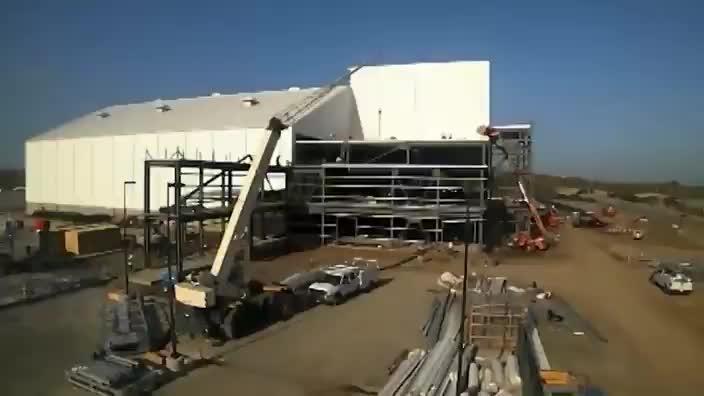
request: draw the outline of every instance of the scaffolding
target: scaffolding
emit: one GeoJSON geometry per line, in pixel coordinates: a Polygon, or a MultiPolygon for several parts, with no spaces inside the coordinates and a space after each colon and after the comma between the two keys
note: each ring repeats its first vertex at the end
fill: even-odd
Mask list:
{"type": "Polygon", "coordinates": [[[525,308],[518,306],[513,306],[506,303],[500,304],[496,303],[483,304],[471,305],[469,312],[467,314],[467,330],[466,339],[468,343],[494,349],[506,351],[514,351],[518,344],[520,326],[522,326],[525,319],[525,308]]]}
{"type": "MultiPolygon", "coordinates": [[[[465,223],[470,222],[468,239],[484,245],[495,221],[491,205],[499,199],[509,209],[515,229],[527,229],[531,218],[521,202],[516,180],[519,176],[531,191],[531,126],[526,124],[497,127],[502,132],[496,142],[457,140],[423,141],[387,141],[297,140],[294,147],[294,166],[269,166],[268,174],[283,174],[285,184],[274,189],[267,176],[253,218],[258,218],[261,230],[267,222],[263,216],[274,211],[282,216],[285,234],[314,234],[322,243],[365,240],[382,245],[399,241],[439,242],[464,240],[465,223]]],[[[144,173],[144,227],[145,265],[151,265],[152,237],[160,224],[170,230],[165,234],[174,245],[177,274],[182,275],[186,224],[198,223],[198,252],[202,254],[205,243],[204,222],[219,222],[223,230],[239,191],[238,183],[250,166],[242,160],[234,162],[181,159],[145,160],[144,173]],[[166,206],[152,209],[154,190],[162,194],[166,186],[166,206]]],[[[250,231],[250,248],[255,233],[250,231]]]]}
{"type": "Polygon", "coordinates": [[[298,140],[295,152],[296,164],[293,169],[290,196],[303,207],[308,218],[301,221],[298,225],[309,225],[311,220],[316,222],[321,243],[342,241],[346,238],[370,238],[376,240],[401,240],[441,241],[463,239],[465,221],[472,222],[473,239],[482,242],[485,203],[489,195],[489,182],[491,163],[489,145],[482,141],[312,141],[298,140]]]}
{"type": "Polygon", "coordinates": [[[522,181],[527,190],[529,196],[534,197],[532,161],[532,140],[533,128],[532,124],[525,123],[490,127],[494,130],[499,132],[496,140],[492,147],[491,152],[493,168],[492,173],[491,193],[492,199],[499,199],[503,201],[509,213],[512,225],[512,232],[528,231],[530,226],[530,214],[518,187],[518,180],[522,181]]]}

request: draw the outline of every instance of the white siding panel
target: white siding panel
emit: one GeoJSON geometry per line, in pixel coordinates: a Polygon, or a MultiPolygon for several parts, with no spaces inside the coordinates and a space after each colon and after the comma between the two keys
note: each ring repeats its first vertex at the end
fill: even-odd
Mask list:
{"type": "Polygon", "coordinates": [[[246,152],[247,138],[245,130],[236,130],[234,131],[213,131],[213,137],[215,156],[216,161],[227,161],[229,160],[234,161],[241,158],[243,152],[246,152]]]}
{"type": "Polygon", "coordinates": [[[92,138],[93,162],[92,177],[93,181],[92,185],[93,191],[93,205],[99,207],[114,208],[115,196],[120,190],[113,178],[113,166],[123,166],[113,160],[113,138],[109,137],[92,138]]]}
{"type": "Polygon", "coordinates": [[[93,153],[93,142],[89,139],[74,139],[74,150],[75,154],[73,159],[74,163],[75,175],[74,204],[82,206],[94,206],[93,187],[93,180],[92,176],[94,164],[93,153]]]}
{"type": "Polygon", "coordinates": [[[75,139],[66,140],[58,141],[58,171],[57,180],[59,187],[56,199],[56,203],[63,204],[73,204],[75,200],[74,194],[76,182],[74,164],[74,151],[75,139]]]}
{"type": "MultiPolygon", "coordinates": [[[[58,169],[57,152],[57,142],[53,141],[46,141],[41,143],[41,151],[42,163],[41,172],[39,176],[41,178],[42,190],[41,202],[50,203],[56,203],[57,192],[57,173],[58,169]]],[[[53,207],[47,207],[47,209],[56,209],[53,207]]]]}
{"type": "Polygon", "coordinates": [[[173,159],[177,158],[176,154],[179,153],[183,154],[186,149],[186,133],[180,132],[165,132],[151,135],[155,140],[154,141],[155,146],[154,150],[159,152],[159,158],[173,159]]]}
{"type": "Polygon", "coordinates": [[[303,135],[325,140],[341,139],[363,139],[354,102],[354,96],[352,90],[348,88],[347,89],[338,91],[335,95],[327,98],[315,108],[315,110],[307,114],[293,125],[293,129],[296,135],[303,135]]]}
{"type": "Polygon", "coordinates": [[[42,202],[42,188],[43,188],[41,176],[42,167],[41,146],[41,142],[34,142],[30,141],[25,143],[25,157],[26,187],[26,202],[42,202]]]}
{"type": "MultiPolygon", "coordinates": [[[[127,207],[131,209],[143,209],[144,205],[144,194],[145,190],[144,181],[144,161],[149,158],[152,152],[157,152],[160,148],[164,135],[172,135],[170,134],[143,134],[134,136],[134,144],[133,169],[130,180],[135,181],[136,185],[127,185],[126,192],[127,207]]],[[[165,142],[174,144],[174,153],[178,147],[181,153],[185,148],[183,143],[185,140],[182,133],[176,133],[176,139],[165,142]]],[[[151,201],[150,205],[156,205],[158,202],[158,197],[150,197],[151,201]]],[[[150,181],[155,188],[158,180],[150,181]]],[[[121,187],[119,197],[122,199],[123,192],[121,187]]],[[[120,201],[118,208],[122,207],[122,200],[120,201]]]]}
{"type": "Polygon", "coordinates": [[[185,154],[186,158],[200,160],[209,160],[212,156],[213,145],[212,136],[212,132],[208,131],[199,131],[195,132],[190,132],[185,135],[185,145],[186,149],[185,154]]]}
{"type": "Polygon", "coordinates": [[[133,175],[134,161],[134,150],[136,135],[128,135],[124,136],[116,136],[112,137],[112,142],[114,166],[112,167],[113,177],[112,179],[115,186],[113,191],[118,192],[112,194],[112,208],[122,208],[122,186],[124,181],[133,180],[134,177],[139,177],[136,182],[142,182],[143,176],[133,175]]]}
{"type": "Polygon", "coordinates": [[[369,66],[361,69],[351,77],[351,86],[354,94],[364,138],[370,140],[387,139],[391,137],[401,140],[440,140],[443,134],[450,135],[455,139],[485,140],[486,138],[477,134],[477,127],[490,123],[489,90],[490,78],[489,61],[473,62],[425,63],[405,65],[369,66]]]}
{"type": "Polygon", "coordinates": [[[273,158],[271,164],[275,164],[276,159],[276,155],[280,155],[280,164],[285,165],[288,163],[292,162],[293,154],[293,132],[291,127],[283,131],[277,146],[277,153],[273,158]]]}

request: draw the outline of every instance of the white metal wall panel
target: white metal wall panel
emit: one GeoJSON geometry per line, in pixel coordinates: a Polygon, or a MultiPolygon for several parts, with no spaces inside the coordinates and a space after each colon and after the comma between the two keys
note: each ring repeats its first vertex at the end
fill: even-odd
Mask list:
{"type": "Polygon", "coordinates": [[[25,143],[25,153],[26,193],[25,198],[27,202],[42,202],[42,187],[43,189],[41,174],[42,169],[41,142],[29,141],[25,143]]]}
{"type": "Polygon", "coordinates": [[[216,161],[221,161],[236,160],[240,158],[239,152],[246,150],[246,134],[242,131],[239,130],[235,131],[212,131],[214,152],[216,161]]]}
{"type": "Polygon", "coordinates": [[[441,140],[443,135],[457,139],[486,140],[476,132],[478,126],[490,124],[490,66],[488,61],[471,62],[427,63],[404,65],[366,66],[351,76],[351,86],[354,94],[364,138],[368,140],[388,139],[392,137],[401,140],[441,140]]]}
{"type": "Polygon", "coordinates": [[[293,132],[297,135],[303,135],[325,140],[330,140],[337,139],[342,140],[350,138],[353,139],[362,139],[362,135],[356,110],[354,104],[354,97],[351,89],[346,89],[331,97],[315,108],[315,110],[305,116],[293,125],[293,132]]]}
{"type": "MultiPolygon", "coordinates": [[[[163,142],[166,135],[174,135],[172,140],[167,140],[167,144],[173,145],[167,150],[173,150],[173,154],[178,149],[182,154],[185,149],[185,136],[181,133],[176,133],[172,134],[145,134],[135,135],[134,140],[133,169],[131,179],[137,184],[126,186],[126,200],[128,208],[137,209],[143,209],[144,205],[144,161],[149,158],[152,152],[158,152],[163,142]]],[[[150,205],[155,209],[159,201],[158,195],[150,196],[150,205]]],[[[122,187],[119,194],[120,200],[118,207],[122,207],[122,187]]],[[[157,187],[158,180],[150,180],[152,186],[157,187]]],[[[161,189],[166,189],[165,183],[161,189]]]]}
{"type": "Polygon", "coordinates": [[[111,136],[103,137],[90,139],[92,144],[92,161],[93,165],[92,172],[92,187],[93,205],[99,207],[114,208],[115,197],[121,190],[117,184],[113,179],[113,166],[121,166],[114,161],[113,154],[113,140],[111,136]]]}
{"type": "Polygon", "coordinates": [[[283,131],[279,141],[277,145],[275,154],[272,160],[271,164],[276,164],[276,155],[280,156],[279,162],[282,166],[292,162],[293,154],[293,133],[292,128],[288,128],[283,131]]]}
{"type": "MultiPolygon", "coordinates": [[[[112,173],[113,174],[112,181],[115,186],[113,191],[119,192],[112,194],[112,208],[122,208],[122,185],[124,181],[134,180],[139,183],[143,183],[143,176],[134,174],[134,160],[136,135],[127,135],[123,136],[116,136],[112,137],[113,156],[112,173]]],[[[134,209],[143,207],[140,205],[139,207],[130,205],[129,207],[134,209]]]]}
{"type": "MultiPolygon", "coordinates": [[[[128,208],[137,209],[143,209],[144,205],[144,194],[146,186],[144,184],[144,161],[151,157],[151,152],[158,152],[160,148],[160,140],[161,134],[141,134],[135,136],[135,145],[133,162],[134,166],[133,177],[130,179],[136,182],[136,184],[126,186],[126,200],[128,208]]],[[[151,196],[150,206],[153,208],[158,199],[158,196],[151,196]]],[[[185,145],[177,148],[182,152],[185,150],[185,145]]],[[[151,180],[151,184],[155,184],[155,180],[151,180]]]]}
{"type": "Polygon", "coordinates": [[[73,204],[75,199],[74,195],[76,181],[74,165],[75,161],[75,153],[74,151],[75,139],[66,140],[58,141],[58,170],[57,181],[59,186],[56,197],[49,197],[49,200],[61,204],[73,204]]]}
{"type": "MultiPolygon", "coordinates": [[[[57,151],[57,141],[45,141],[41,143],[41,150],[42,164],[40,176],[42,187],[42,202],[55,203],[54,197],[58,196],[57,191],[58,184],[57,181],[58,166],[57,151]],[[50,200],[46,200],[49,198],[53,198],[50,200]]],[[[47,209],[53,209],[55,208],[47,207],[47,209]]]]}
{"type": "MultiPolygon", "coordinates": [[[[93,178],[92,178],[94,163],[93,158],[92,141],[89,139],[79,139],[73,140],[75,153],[74,158],[75,183],[74,194],[74,205],[85,206],[94,206],[93,187],[93,178]]],[[[44,197],[51,200],[48,202],[54,202],[56,196],[44,197]]]]}
{"type": "MultiPolygon", "coordinates": [[[[173,159],[177,158],[177,153],[183,154],[186,149],[186,133],[180,132],[163,132],[157,134],[137,135],[140,136],[151,136],[154,140],[154,151],[159,153],[159,158],[173,159]]],[[[152,150],[150,150],[151,155],[152,150]]]]}
{"type": "Polygon", "coordinates": [[[185,134],[185,157],[189,159],[204,160],[210,160],[213,155],[213,132],[209,131],[196,131],[185,134]]]}

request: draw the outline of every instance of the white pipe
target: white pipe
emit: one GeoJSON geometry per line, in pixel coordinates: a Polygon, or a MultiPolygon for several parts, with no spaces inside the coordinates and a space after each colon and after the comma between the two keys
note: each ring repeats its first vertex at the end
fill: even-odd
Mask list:
{"type": "Polygon", "coordinates": [[[498,359],[492,359],[490,362],[491,366],[494,376],[494,380],[497,385],[499,388],[504,386],[504,371],[502,366],[498,359]]]}
{"type": "Polygon", "coordinates": [[[551,369],[544,349],[538,332],[537,328],[533,328],[531,334],[531,339],[534,351],[538,361],[539,369],[542,370],[549,370],[551,369]]]}
{"type": "Polygon", "coordinates": [[[513,388],[520,388],[522,383],[519,371],[518,363],[517,359],[515,355],[509,355],[506,360],[505,375],[505,379],[506,385],[509,385],[513,388]]]}
{"type": "Polygon", "coordinates": [[[488,367],[486,367],[483,372],[481,382],[481,389],[491,394],[498,392],[498,387],[494,380],[493,371],[488,367]]]}
{"type": "Polygon", "coordinates": [[[473,362],[469,365],[468,385],[468,389],[471,393],[475,393],[478,389],[480,384],[479,381],[479,368],[477,364],[473,362]]]}

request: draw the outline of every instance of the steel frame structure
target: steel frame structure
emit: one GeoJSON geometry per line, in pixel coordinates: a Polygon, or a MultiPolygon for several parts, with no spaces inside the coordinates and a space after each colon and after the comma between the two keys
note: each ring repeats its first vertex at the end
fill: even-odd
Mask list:
{"type": "Polygon", "coordinates": [[[298,140],[296,147],[290,195],[307,209],[308,214],[317,218],[320,242],[339,241],[341,237],[356,237],[364,235],[380,239],[400,240],[419,239],[427,241],[463,240],[464,225],[468,221],[472,223],[473,242],[482,243],[483,239],[485,202],[489,197],[489,183],[491,167],[491,152],[487,143],[480,141],[305,141],[298,140]],[[341,220],[349,223],[347,229],[340,229],[341,220]]]}
{"type": "Polygon", "coordinates": [[[514,224],[514,232],[528,231],[530,226],[530,214],[528,208],[522,201],[522,196],[518,186],[519,178],[526,187],[529,196],[534,197],[532,159],[532,145],[533,125],[530,123],[490,127],[499,132],[497,140],[492,145],[492,159],[493,163],[491,197],[504,200],[514,224]]]}
{"type": "MultiPolygon", "coordinates": [[[[142,214],[144,233],[145,267],[151,266],[151,259],[153,227],[156,222],[166,222],[167,230],[173,228],[175,230],[173,239],[168,231],[166,235],[169,240],[169,245],[175,248],[176,275],[178,280],[182,280],[185,237],[185,227],[187,223],[195,222],[199,224],[198,252],[203,254],[204,240],[204,222],[210,220],[220,220],[222,234],[237,197],[237,181],[241,176],[238,172],[246,172],[249,168],[249,164],[242,162],[230,162],[178,159],[164,160],[146,160],[144,168],[144,209],[142,214]],[[156,168],[173,169],[173,178],[167,185],[167,206],[160,208],[151,208],[151,171],[156,168]],[[189,175],[197,175],[197,183],[192,185],[184,185],[184,178],[189,175]],[[213,207],[213,203],[220,204],[213,207]]],[[[272,199],[262,191],[255,213],[272,212],[280,211],[286,213],[285,195],[279,199],[272,199]]],[[[288,173],[289,169],[282,166],[269,166],[268,173],[288,173]]],[[[249,246],[252,246],[253,232],[249,232],[249,246]]],[[[250,220],[250,231],[252,226],[250,220]]]]}
{"type": "MultiPolygon", "coordinates": [[[[530,216],[520,200],[516,179],[520,177],[531,192],[532,158],[532,128],[527,123],[494,128],[502,131],[494,145],[487,141],[442,140],[438,141],[346,141],[296,140],[294,153],[295,163],[292,167],[270,166],[267,172],[286,174],[286,189],[282,195],[270,194],[259,202],[255,213],[283,211],[287,230],[318,234],[321,243],[366,235],[380,239],[440,241],[464,240],[464,225],[468,220],[472,243],[485,244],[487,203],[493,199],[503,199],[512,215],[516,230],[523,230],[530,226],[530,216]]],[[[201,254],[204,243],[203,222],[219,219],[223,228],[237,195],[237,181],[250,165],[243,162],[210,161],[179,159],[145,160],[144,173],[144,234],[145,266],[151,266],[151,239],[155,222],[164,222],[175,230],[172,243],[175,249],[176,273],[180,279],[183,274],[185,224],[192,222],[199,223],[199,250],[201,254]],[[167,187],[167,207],[151,208],[152,170],[156,168],[172,169],[173,176],[167,187]],[[185,175],[197,176],[197,183],[190,185],[184,184],[185,175]]]]}

